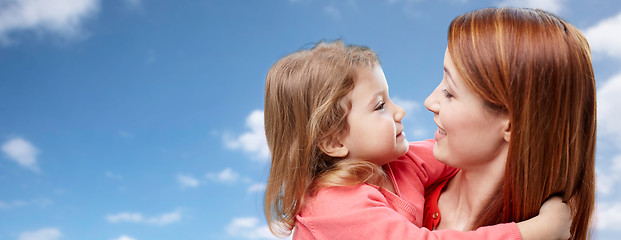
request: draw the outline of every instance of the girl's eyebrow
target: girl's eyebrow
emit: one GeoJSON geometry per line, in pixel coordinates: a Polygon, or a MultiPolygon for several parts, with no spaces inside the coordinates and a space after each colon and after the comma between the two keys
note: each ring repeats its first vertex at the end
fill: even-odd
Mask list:
{"type": "Polygon", "coordinates": [[[383,100],[383,96],[384,90],[378,90],[371,96],[373,96],[371,100],[369,101],[369,105],[372,106],[373,106],[377,105],[377,101],[379,100],[383,100]]]}

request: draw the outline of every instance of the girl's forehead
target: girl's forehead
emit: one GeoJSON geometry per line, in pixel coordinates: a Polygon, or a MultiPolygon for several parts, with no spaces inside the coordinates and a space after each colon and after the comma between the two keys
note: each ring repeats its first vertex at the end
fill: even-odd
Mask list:
{"type": "Polygon", "coordinates": [[[360,69],[354,79],[354,89],[351,91],[364,91],[364,94],[373,94],[380,93],[388,91],[388,85],[385,76],[380,66],[375,66],[377,67],[360,69]]]}

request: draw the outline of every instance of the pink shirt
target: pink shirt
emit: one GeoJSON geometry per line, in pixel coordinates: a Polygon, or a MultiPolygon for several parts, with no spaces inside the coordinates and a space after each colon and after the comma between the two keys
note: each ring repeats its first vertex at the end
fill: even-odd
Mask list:
{"type": "Polygon", "coordinates": [[[436,161],[432,152],[434,140],[410,143],[410,147],[406,155],[384,166],[395,187],[396,194],[382,188],[368,184],[362,184],[344,187],[332,187],[321,189],[315,196],[305,199],[304,206],[297,216],[293,235],[293,239],[428,239],[522,239],[516,223],[509,223],[480,228],[475,231],[465,232],[450,230],[431,231],[425,228],[419,228],[422,224],[425,188],[436,182],[453,174],[457,170],[436,161]]]}

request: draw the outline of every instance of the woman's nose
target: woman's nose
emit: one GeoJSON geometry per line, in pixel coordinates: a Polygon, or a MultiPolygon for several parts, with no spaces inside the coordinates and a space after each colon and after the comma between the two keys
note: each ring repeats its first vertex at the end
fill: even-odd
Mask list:
{"type": "Polygon", "coordinates": [[[424,102],[425,107],[430,111],[434,113],[438,113],[439,106],[439,102],[437,98],[440,86],[438,85],[434,91],[428,96],[424,102]]]}

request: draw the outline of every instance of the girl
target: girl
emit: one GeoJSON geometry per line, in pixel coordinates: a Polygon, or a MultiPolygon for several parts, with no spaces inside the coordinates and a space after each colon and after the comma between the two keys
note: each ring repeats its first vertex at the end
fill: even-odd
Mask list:
{"type": "Polygon", "coordinates": [[[518,224],[510,223],[481,228],[473,232],[443,231],[432,232],[421,227],[425,187],[453,175],[457,171],[434,160],[432,151],[433,141],[413,143],[408,146],[401,122],[406,112],[389,99],[387,83],[375,53],[368,48],[353,46],[346,46],[340,42],[318,44],[310,50],[303,50],[285,57],[274,64],[267,74],[265,100],[265,131],[272,158],[270,174],[266,190],[265,212],[271,231],[277,235],[289,235],[295,226],[293,239],[431,239],[454,238],[499,239],[521,239],[520,231],[537,234],[544,239],[567,238],[569,224],[569,209],[559,201],[544,205],[539,216],[518,224]]]}

